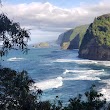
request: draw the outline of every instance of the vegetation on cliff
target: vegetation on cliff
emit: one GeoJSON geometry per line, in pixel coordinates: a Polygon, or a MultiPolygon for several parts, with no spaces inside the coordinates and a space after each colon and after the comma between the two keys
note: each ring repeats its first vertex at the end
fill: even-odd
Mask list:
{"type": "Polygon", "coordinates": [[[99,45],[101,45],[110,46],[110,14],[107,14],[96,18],[95,19],[92,25],[92,31],[94,36],[97,37],[97,41],[99,45]]]}
{"type": "Polygon", "coordinates": [[[84,36],[86,32],[86,30],[87,30],[89,25],[82,25],[80,26],[79,26],[74,29],[73,28],[73,32],[70,37],[70,41],[72,41],[78,34],[80,38],[79,47],[81,43],[84,36]]]}
{"type": "Polygon", "coordinates": [[[84,35],[88,27],[88,25],[81,25],[83,26],[79,26],[73,29],[69,30],[64,33],[60,35],[59,36],[58,40],[57,41],[60,45],[62,49],[78,49],[79,48],[82,41],[84,35]],[[64,45],[67,44],[69,45],[64,45]]]}
{"type": "Polygon", "coordinates": [[[109,54],[110,46],[110,14],[107,14],[100,16],[94,19],[94,22],[92,23],[91,24],[86,32],[86,33],[81,44],[79,52],[79,57],[91,59],[100,60],[110,60],[110,52],[109,54]]]}

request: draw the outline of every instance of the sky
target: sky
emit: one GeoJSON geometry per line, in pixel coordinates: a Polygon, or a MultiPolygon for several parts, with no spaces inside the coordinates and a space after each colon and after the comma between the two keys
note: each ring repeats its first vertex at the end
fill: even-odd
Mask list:
{"type": "Polygon", "coordinates": [[[14,22],[19,22],[21,26],[22,27],[30,30],[30,33],[31,41],[28,42],[31,44],[40,42],[51,41],[56,40],[60,34],[68,30],[68,29],[75,28],[75,27],[80,25],[89,24],[93,21],[95,17],[105,14],[110,13],[110,0],[3,0],[2,4],[4,5],[1,8],[0,6],[0,10],[1,14],[3,11],[9,18],[14,20],[14,22]]]}

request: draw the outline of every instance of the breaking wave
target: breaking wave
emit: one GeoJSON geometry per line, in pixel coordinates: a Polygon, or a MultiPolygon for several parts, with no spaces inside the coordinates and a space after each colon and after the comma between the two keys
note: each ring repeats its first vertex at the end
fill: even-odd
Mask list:
{"type": "Polygon", "coordinates": [[[61,63],[66,62],[74,62],[80,64],[95,64],[93,63],[97,64],[97,61],[91,60],[80,60],[82,59],[78,60],[68,59],[58,59],[55,61],[53,62],[63,62],[61,63]]]}
{"type": "Polygon", "coordinates": [[[80,59],[76,60],[70,59],[58,59],[52,62],[56,62],[65,63],[63,62],[67,63],[71,62],[79,64],[92,64],[105,66],[110,67],[110,61],[102,61],[88,60],[84,60],[80,59]]]}
{"type": "Polygon", "coordinates": [[[46,80],[36,83],[30,88],[31,90],[38,89],[45,90],[49,89],[58,88],[62,86],[63,84],[63,78],[61,77],[56,77],[58,78],[46,80]]]}
{"type": "MultiPolygon", "coordinates": [[[[86,70],[88,69],[82,70],[70,70],[66,69],[63,73],[63,74],[72,73],[83,73],[91,75],[90,74],[90,73],[94,73],[94,74],[98,73],[98,74],[102,74],[103,71],[104,73],[104,69],[98,70],[86,70]]],[[[92,75],[93,75],[93,74],[92,74],[92,75]]]]}
{"type": "Polygon", "coordinates": [[[98,77],[94,77],[84,76],[80,76],[78,77],[68,78],[64,78],[64,80],[92,80],[90,81],[95,80],[102,80],[98,77]]]}
{"type": "Polygon", "coordinates": [[[99,92],[100,92],[105,96],[103,97],[107,99],[107,101],[110,101],[110,79],[105,79],[107,80],[103,80],[99,82],[107,84],[99,88],[99,92]]]}
{"type": "Polygon", "coordinates": [[[15,57],[7,59],[7,61],[19,61],[24,60],[24,58],[20,58],[15,57]]]}
{"type": "Polygon", "coordinates": [[[66,69],[63,73],[63,75],[68,75],[69,72],[70,76],[71,77],[65,77],[64,80],[101,80],[100,77],[103,73],[104,75],[104,69],[100,70],[85,70],[87,69],[83,70],[68,70],[66,69]]]}

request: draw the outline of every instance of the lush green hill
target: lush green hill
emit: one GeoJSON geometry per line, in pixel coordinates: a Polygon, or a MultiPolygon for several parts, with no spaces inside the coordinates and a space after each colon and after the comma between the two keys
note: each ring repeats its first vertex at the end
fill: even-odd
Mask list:
{"type": "Polygon", "coordinates": [[[90,25],[81,25],[83,26],[79,26],[74,29],[73,28],[73,32],[70,37],[70,41],[72,41],[78,34],[80,38],[80,42],[79,45],[80,45],[83,37],[86,32],[86,31],[89,26],[90,25]]]}
{"type": "Polygon", "coordinates": [[[86,32],[86,33],[82,41],[79,51],[79,57],[84,58],[92,59],[97,60],[110,60],[110,51],[109,53],[110,49],[110,14],[106,14],[101,16],[100,16],[94,19],[94,22],[92,23],[91,24],[86,32]]]}
{"type": "Polygon", "coordinates": [[[73,29],[69,30],[65,32],[60,35],[59,36],[58,40],[57,41],[60,45],[62,48],[63,49],[78,49],[82,41],[82,39],[89,25],[81,25],[83,26],[79,26],[73,29]]]}

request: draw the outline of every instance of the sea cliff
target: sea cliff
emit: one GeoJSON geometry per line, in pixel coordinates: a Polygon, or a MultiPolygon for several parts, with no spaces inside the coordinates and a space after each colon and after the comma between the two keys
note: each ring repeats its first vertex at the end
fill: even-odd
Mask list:
{"type": "Polygon", "coordinates": [[[59,35],[57,42],[59,45],[60,43],[61,48],[64,49],[79,49],[81,43],[84,35],[85,35],[85,33],[89,25],[81,25],[83,26],[79,26],[73,29],[71,29],[59,35]]]}
{"type": "Polygon", "coordinates": [[[110,60],[110,14],[106,14],[101,16],[100,16],[94,19],[94,22],[90,24],[89,28],[87,29],[86,34],[85,34],[80,47],[79,52],[79,56],[80,58],[84,58],[92,60],[110,60]]]}

